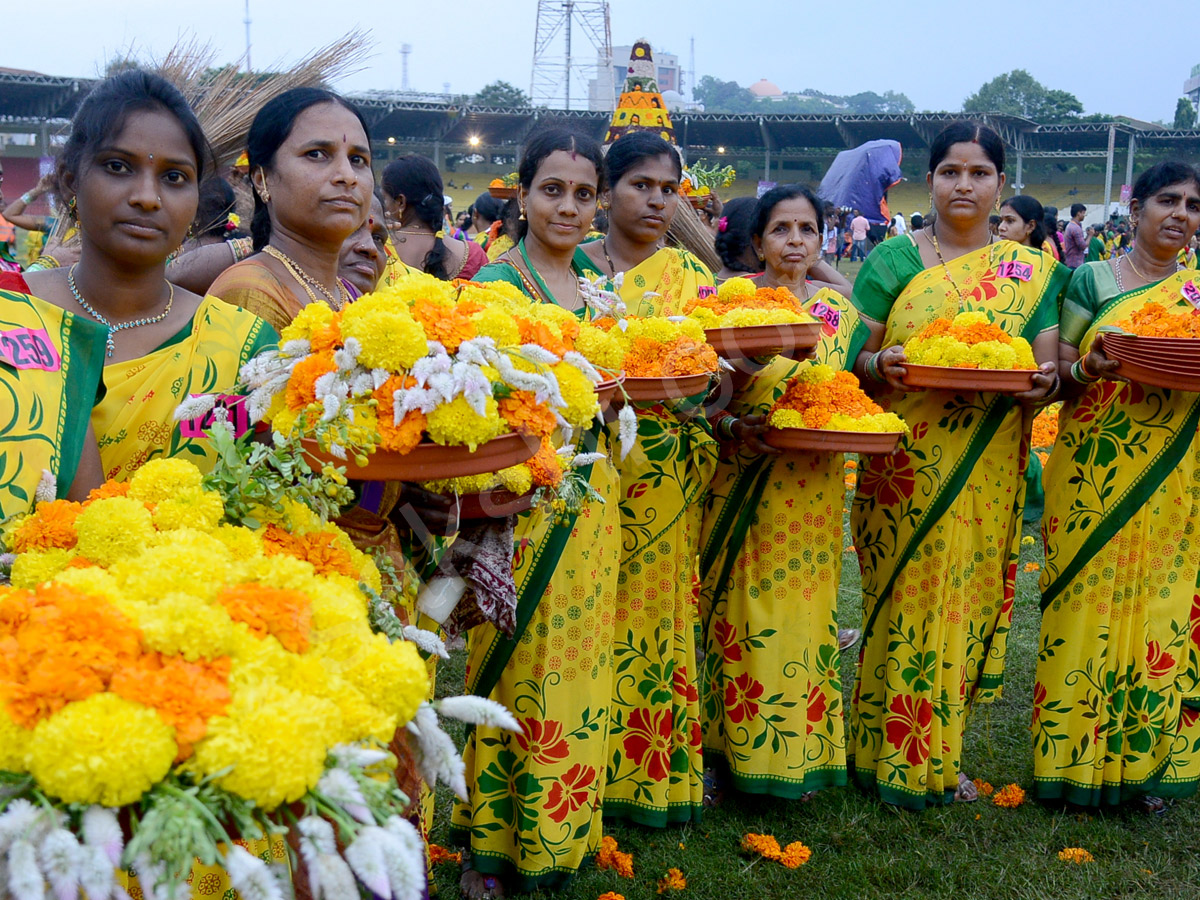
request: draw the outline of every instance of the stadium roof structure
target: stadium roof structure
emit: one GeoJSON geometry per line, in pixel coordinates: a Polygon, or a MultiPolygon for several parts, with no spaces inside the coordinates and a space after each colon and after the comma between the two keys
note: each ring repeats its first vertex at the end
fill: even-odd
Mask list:
{"type": "Polygon", "coordinates": [[[95,81],[90,79],[51,76],[31,71],[0,67],[0,121],[31,123],[39,126],[46,120],[69,119],[80,101],[90,90],[95,81]]]}

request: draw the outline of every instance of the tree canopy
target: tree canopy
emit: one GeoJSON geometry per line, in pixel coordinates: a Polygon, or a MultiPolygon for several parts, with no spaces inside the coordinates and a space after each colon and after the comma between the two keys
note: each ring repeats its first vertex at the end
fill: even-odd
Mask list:
{"type": "Polygon", "coordinates": [[[963,112],[997,113],[1023,117],[1040,122],[1054,123],[1072,119],[1083,113],[1083,106],[1074,95],[1066,91],[1047,88],[1025,70],[1018,69],[997,77],[981,86],[977,92],[967,97],[963,104],[963,112]]]}
{"type": "Polygon", "coordinates": [[[1186,97],[1180,97],[1177,103],[1174,119],[1173,127],[1177,129],[1190,129],[1196,127],[1196,111],[1189,99],[1186,97]]]}
{"type": "Polygon", "coordinates": [[[474,105],[502,108],[526,108],[532,105],[531,100],[526,93],[506,81],[498,80],[483,87],[471,100],[474,105]]]}
{"type": "Polygon", "coordinates": [[[916,108],[905,94],[888,91],[882,95],[869,91],[848,96],[834,95],[810,89],[775,99],[758,98],[748,89],[732,81],[723,81],[707,75],[698,80],[693,92],[694,98],[710,112],[741,113],[765,112],[778,113],[826,113],[837,112],[860,113],[911,113],[916,108]]]}

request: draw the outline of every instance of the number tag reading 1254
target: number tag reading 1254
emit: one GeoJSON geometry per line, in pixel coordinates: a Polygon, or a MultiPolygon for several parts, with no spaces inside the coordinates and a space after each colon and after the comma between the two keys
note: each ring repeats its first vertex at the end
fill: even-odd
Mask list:
{"type": "Polygon", "coordinates": [[[1033,264],[1023,263],[1015,260],[1003,261],[998,265],[997,272],[998,277],[1003,278],[1013,278],[1019,281],[1027,282],[1031,280],[1033,272],[1033,264]]]}
{"type": "Polygon", "coordinates": [[[245,402],[247,398],[243,395],[235,395],[219,394],[213,411],[201,416],[180,421],[180,432],[184,438],[206,438],[205,430],[211,426],[214,420],[214,410],[223,407],[227,412],[229,421],[235,437],[239,437],[251,429],[248,412],[245,402]]]}
{"type": "Polygon", "coordinates": [[[61,368],[61,358],[45,329],[17,328],[0,332],[0,359],[17,369],[36,369],[57,373],[61,368]]]}

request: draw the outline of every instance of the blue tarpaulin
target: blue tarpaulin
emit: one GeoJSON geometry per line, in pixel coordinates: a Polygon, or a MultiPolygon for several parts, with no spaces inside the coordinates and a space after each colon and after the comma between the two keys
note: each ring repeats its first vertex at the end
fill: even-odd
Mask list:
{"type": "Polygon", "coordinates": [[[902,179],[900,165],[902,150],[900,143],[892,140],[874,140],[838,154],[822,181],[818,193],[820,198],[839,208],[857,209],[873,224],[888,224],[890,220],[884,201],[884,192],[902,179]]]}

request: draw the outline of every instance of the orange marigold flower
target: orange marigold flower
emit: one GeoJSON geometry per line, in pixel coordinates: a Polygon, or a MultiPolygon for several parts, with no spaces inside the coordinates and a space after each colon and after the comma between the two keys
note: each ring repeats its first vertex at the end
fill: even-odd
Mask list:
{"type": "Polygon", "coordinates": [[[516,318],[520,333],[520,339],[523,344],[532,343],[540,346],[561,357],[572,348],[556,335],[546,323],[520,318],[516,318]]]}
{"type": "Polygon", "coordinates": [[[1039,571],[1041,567],[1039,563],[1033,562],[1029,562],[1024,565],[1024,571],[1028,573],[1033,572],[1039,571]]]}
{"type": "Polygon", "coordinates": [[[514,431],[540,438],[549,437],[555,430],[557,423],[553,413],[546,404],[539,404],[533,392],[516,390],[498,402],[499,413],[514,431]]]}
{"type": "Polygon", "coordinates": [[[462,852],[451,851],[437,844],[429,843],[429,849],[431,864],[436,865],[443,863],[461,864],[462,860],[462,852]]]}
{"type": "Polygon", "coordinates": [[[1031,445],[1035,448],[1045,448],[1052,447],[1056,440],[1058,432],[1058,406],[1053,406],[1043,410],[1034,418],[1031,436],[1031,445]]]}
{"type": "Polygon", "coordinates": [[[263,637],[269,634],[275,636],[286,649],[295,653],[304,653],[309,646],[312,623],[312,609],[310,599],[302,592],[272,588],[259,584],[244,584],[224,589],[217,598],[233,620],[245,623],[256,636],[263,637]]]}
{"type": "Polygon", "coordinates": [[[609,891],[600,895],[596,900],[625,900],[624,895],[609,891]]]}
{"type": "Polygon", "coordinates": [[[760,309],[767,310],[782,309],[790,312],[804,313],[801,303],[791,291],[784,287],[773,288],[769,287],[760,287],[752,294],[745,294],[723,299],[717,294],[711,294],[706,297],[695,297],[689,300],[685,306],[685,314],[700,308],[706,308],[721,316],[735,309],[760,309]]]}
{"type": "Polygon", "coordinates": [[[310,343],[312,352],[317,353],[331,352],[341,346],[342,338],[340,327],[341,313],[336,313],[328,325],[317,329],[311,334],[310,343]]]}
{"type": "Polygon", "coordinates": [[[290,409],[299,410],[316,401],[315,383],[318,378],[336,369],[332,352],[327,351],[311,355],[299,361],[292,370],[286,390],[286,403],[290,409]]]}
{"type": "Polygon", "coordinates": [[[357,579],[360,575],[348,551],[336,543],[335,535],[325,532],[314,532],[304,535],[292,534],[277,525],[271,524],[262,531],[265,555],[285,554],[306,561],[313,565],[317,573],[322,575],[339,574],[357,579]]]}
{"type": "Polygon", "coordinates": [[[535,486],[556,487],[562,481],[563,473],[562,465],[553,446],[547,438],[543,438],[537,453],[525,462],[532,472],[532,482],[535,486]]]}
{"type": "Polygon", "coordinates": [[[83,509],[81,504],[66,500],[55,500],[37,503],[34,515],[27,517],[19,527],[13,537],[13,550],[18,553],[55,548],[70,549],[76,546],[77,540],[75,522],[83,509]]]}
{"type": "Polygon", "coordinates": [[[669,891],[675,891],[684,890],[687,885],[686,879],[681,871],[677,868],[670,868],[663,878],[659,879],[657,885],[657,894],[663,894],[669,891]]]}
{"type": "Polygon", "coordinates": [[[769,860],[779,860],[783,854],[776,837],[754,833],[748,833],[742,838],[741,847],[743,851],[757,854],[769,860]]]}
{"type": "Polygon", "coordinates": [[[1061,861],[1074,863],[1079,865],[1094,862],[1094,856],[1084,848],[1072,847],[1058,851],[1057,858],[1061,861]]]}
{"type": "Polygon", "coordinates": [[[456,353],[462,342],[476,337],[476,328],[464,311],[455,306],[434,303],[426,299],[418,299],[412,306],[413,317],[422,325],[428,339],[438,341],[451,353],[456,353]]]}
{"type": "Polygon", "coordinates": [[[1187,338],[1200,338],[1200,316],[1190,311],[1182,313],[1173,313],[1157,302],[1148,302],[1140,309],[1134,312],[1129,319],[1121,321],[1117,324],[1127,331],[1140,336],[1187,338]]]}
{"type": "Polygon", "coordinates": [[[408,453],[422,441],[427,424],[426,415],[419,410],[409,410],[398,425],[394,423],[395,400],[394,395],[397,390],[410,388],[416,385],[416,379],[411,376],[392,375],[371,394],[377,402],[377,422],[380,438],[380,448],[386,451],[402,454],[408,453]]]}
{"type": "Polygon", "coordinates": [[[115,673],[111,683],[111,690],[124,698],[154,708],[165,723],[174,727],[179,751],[177,762],[191,756],[193,745],[205,736],[209,718],[224,714],[231,699],[228,681],[232,662],[228,657],[190,662],[178,656],[166,656],[153,652],[144,654],[115,673]]]}
{"type": "Polygon", "coordinates": [[[991,796],[995,791],[994,787],[987,781],[980,779],[974,779],[973,782],[977,790],[979,795],[984,797],[991,796]]]}
{"type": "Polygon", "coordinates": [[[108,481],[102,485],[90,491],[84,505],[85,506],[96,500],[105,499],[113,497],[122,497],[127,496],[130,488],[129,482],[108,481]]]}
{"type": "Polygon", "coordinates": [[[618,875],[627,878],[633,878],[633,867],[632,854],[621,852],[618,848],[618,842],[612,836],[605,836],[602,840],[601,846],[596,856],[596,864],[598,869],[608,869],[616,871],[618,875]]]}
{"type": "Polygon", "coordinates": [[[1014,783],[1008,785],[996,792],[993,796],[993,801],[995,805],[1005,808],[1015,808],[1021,806],[1025,799],[1025,791],[1018,785],[1014,783]]]}
{"type": "Polygon", "coordinates": [[[812,855],[812,850],[801,842],[797,841],[789,844],[785,847],[779,860],[781,864],[790,869],[794,869],[807,863],[812,855]]]}

